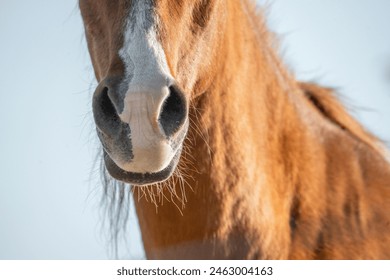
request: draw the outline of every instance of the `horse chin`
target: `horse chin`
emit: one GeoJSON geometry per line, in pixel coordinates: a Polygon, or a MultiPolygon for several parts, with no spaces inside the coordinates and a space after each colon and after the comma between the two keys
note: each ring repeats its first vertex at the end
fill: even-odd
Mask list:
{"type": "Polygon", "coordinates": [[[136,186],[140,186],[149,185],[165,181],[172,175],[180,159],[181,149],[178,149],[175,155],[167,167],[160,171],[151,173],[142,173],[132,172],[126,171],[122,169],[112,160],[108,154],[104,150],[104,160],[106,168],[108,172],[114,179],[136,186]]]}

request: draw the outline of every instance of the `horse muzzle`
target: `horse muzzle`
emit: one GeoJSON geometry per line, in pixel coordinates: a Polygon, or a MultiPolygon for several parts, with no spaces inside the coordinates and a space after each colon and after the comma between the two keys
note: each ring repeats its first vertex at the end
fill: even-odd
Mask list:
{"type": "Polygon", "coordinates": [[[183,142],[188,129],[188,107],[186,99],[181,90],[175,84],[152,84],[147,86],[137,85],[126,86],[119,77],[109,77],[100,82],[93,96],[93,113],[98,135],[104,150],[104,159],[107,170],[113,178],[132,184],[139,185],[150,184],[166,180],[173,172],[179,160],[183,142]]]}

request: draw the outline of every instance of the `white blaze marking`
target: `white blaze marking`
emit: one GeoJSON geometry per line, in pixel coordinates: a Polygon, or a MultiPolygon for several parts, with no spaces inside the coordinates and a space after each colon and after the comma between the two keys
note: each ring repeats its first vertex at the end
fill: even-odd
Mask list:
{"type": "MultiPolygon", "coordinates": [[[[133,172],[156,172],[161,170],[168,166],[175,153],[167,141],[161,128],[158,123],[158,119],[162,104],[168,95],[169,91],[168,87],[173,79],[169,69],[164,51],[161,45],[157,40],[155,15],[152,14],[153,4],[148,0],[134,0],[132,10],[128,16],[124,33],[124,44],[119,53],[125,65],[126,79],[130,79],[124,102],[124,107],[123,111],[119,116],[122,121],[130,125],[131,133],[131,139],[134,157],[132,162],[116,162],[118,166],[125,170],[133,172]]],[[[113,159],[115,161],[115,155],[113,159]]]]}

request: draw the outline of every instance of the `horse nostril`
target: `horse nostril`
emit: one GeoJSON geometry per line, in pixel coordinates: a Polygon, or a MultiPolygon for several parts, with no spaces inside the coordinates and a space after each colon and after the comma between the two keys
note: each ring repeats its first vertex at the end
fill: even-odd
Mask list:
{"type": "Polygon", "coordinates": [[[183,124],[186,118],[187,109],[186,104],[183,93],[175,86],[170,86],[169,88],[170,94],[166,99],[162,107],[160,115],[159,121],[163,129],[166,136],[168,137],[174,134],[183,124]]]}
{"type": "Polygon", "coordinates": [[[117,111],[109,95],[109,87],[105,87],[103,89],[96,91],[94,96],[93,103],[93,109],[96,125],[102,130],[106,132],[113,129],[115,130],[120,122],[119,115],[118,117],[117,111]]]}
{"type": "Polygon", "coordinates": [[[109,117],[116,119],[117,119],[117,113],[115,108],[108,94],[108,88],[104,88],[102,93],[100,102],[100,106],[102,110],[102,113],[109,117]]]}

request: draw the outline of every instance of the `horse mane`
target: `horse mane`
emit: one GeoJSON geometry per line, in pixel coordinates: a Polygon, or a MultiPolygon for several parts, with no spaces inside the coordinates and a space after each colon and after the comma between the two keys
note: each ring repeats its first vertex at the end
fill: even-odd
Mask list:
{"type": "MultiPolygon", "coordinates": [[[[381,144],[379,139],[368,131],[357,121],[349,114],[346,104],[341,103],[340,95],[334,88],[324,87],[312,82],[297,82],[305,97],[310,101],[310,105],[314,108],[328,121],[334,124],[347,133],[356,140],[360,141],[382,156],[386,152],[386,148],[381,144]]],[[[282,71],[284,76],[289,76],[289,73],[285,72],[283,62],[280,61],[275,54],[279,51],[280,41],[277,35],[267,27],[266,19],[270,6],[266,6],[261,8],[252,0],[242,0],[241,2],[251,22],[252,28],[257,32],[257,39],[261,41],[261,46],[273,55],[273,62],[279,64],[275,67],[282,71]]]]}
{"type": "Polygon", "coordinates": [[[313,107],[326,119],[347,133],[355,139],[365,144],[373,150],[381,154],[384,152],[379,145],[379,139],[366,130],[363,126],[352,117],[347,111],[336,94],[334,89],[330,88],[322,87],[316,84],[312,83],[300,82],[299,85],[307,99],[308,99],[313,107]]]}

